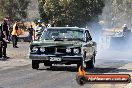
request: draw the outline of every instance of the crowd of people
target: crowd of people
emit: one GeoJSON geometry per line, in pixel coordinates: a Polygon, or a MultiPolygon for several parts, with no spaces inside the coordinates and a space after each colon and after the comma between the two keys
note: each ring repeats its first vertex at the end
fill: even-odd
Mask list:
{"type": "Polygon", "coordinates": [[[14,49],[15,48],[20,48],[17,46],[18,38],[19,34],[20,36],[20,32],[17,20],[13,25],[13,27],[11,33],[10,32],[10,23],[8,18],[4,18],[4,19],[1,25],[0,26],[0,42],[1,40],[0,45],[1,45],[0,48],[0,57],[2,57],[2,59],[8,59],[9,58],[6,53],[7,45],[8,42],[9,44],[12,39],[12,41],[13,45],[12,43],[14,49]]]}
{"type": "MultiPolygon", "coordinates": [[[[7,45],[8,42],[9,44],[12,40],[12,47],[15,48],[19,48],[17,45],[18,40],[19,36],[20,34],[21,36],[21,32],[19,26],[19,24],[16,20],[13,24],[12,27],[12,31],[10,31],[10,23],[8,18],[4,18],[3,21],[0,26],[0,42],[1,40],[0,45],[0,59],[2,56],[2,59],[7,59],[9,58],[6,53],[7,45]]],[[[28,38],[29,43],[30,43],[34,40],[35,40],[37,36],[37,32],[41,30],[43,26],[44,27],[54,27],[55,25],[55,21],[51,21],[46,25],[48,26],[42,25],[42,23],[39,19],[35,26],[34,28],[32,24],[31,23],[30,27],[27,28],[28,34],[27,38],[28,38]]]]}

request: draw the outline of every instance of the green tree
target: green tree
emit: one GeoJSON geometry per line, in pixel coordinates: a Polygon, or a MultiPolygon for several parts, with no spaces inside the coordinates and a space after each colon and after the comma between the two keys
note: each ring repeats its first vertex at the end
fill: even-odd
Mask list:
{"type": "Polygon", "coordinates": [[[102,16],[102,20],[105,21],[107,27],[120,27],[124,24],[127,24],[129,27],[132,26],[132,0],[106,0],[105,5],[105,6],[102,16]]]}
{"type": "Polygon", "coordinates": [[[86,23],[92,20],[95,20],[95,18],[98,18],[98,15],[101,14],[103,6],[104,6],[103,0],[38,0],[39,4],[40,16],[45,19],[52,20],[56,20],[59,24],[59,26],[69,25],[72,26],[82,26],[86,25],[86,23]]]}
{"type": "Polygon", "coordinates": [[[8,16],[11,21],[20,20],[25,19],[27,16],[27,12],[28,6],[30,2],[30,0],[0,0],[0,5],[1,11],[2,11],[0,15],[1,17],[4,16],[8,16]]]}

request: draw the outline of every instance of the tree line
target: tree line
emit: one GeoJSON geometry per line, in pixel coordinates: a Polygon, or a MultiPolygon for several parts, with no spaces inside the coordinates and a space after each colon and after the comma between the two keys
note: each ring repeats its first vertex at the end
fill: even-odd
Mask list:
{"type": "Polygon", "coordinates": [[[132,0],[105,0],[105,5],[102,15],[102,17],[101,17],[104,22],[105,22],[105,26],[108,27],[120,27],[124,24],[126,24],[130,27],[132,27],[132,0]]]}
{"type": "MultiPolygon", "coordinates": [[[[38,0],[39,6],[38,4],[40,16],[46,22],[48,22],[50,20],[55,20],[59,27],[60,26],[68,25],[75,26],[85,25],[88,21],[94,20],[97,20],[98,16],[98,15],[102,13],[102,9],[104,6],[103,0],[38,0]]],[[[1,20],[3,16],[8,16],[11,21],[18,20],[26,19],[27,17],[27,12],[28,6],[30,2],[30,0],[0,0],[0,18],[1,20]]]]}
{"type": "MultiPolygon", "coordinates": [[[[99,15],[102,15],[101,18],[105,23],[105,26],[108,26],[113,27],[123,25],[121,24],[125,23],[129,25],[132,25],[132,0],[38,0],[39,5],[38,3],[39,12],[41,19],[46,22],[55,20],[58,26],[60,26],[70,25],[71,26],[85,26],[87,23],[92,21],[97,22],[100,20],[99,15]]],[[[3,17],[8,16],[11,21],[27,19],[27,10],[31,0],[0,0],[0,20],[4,19],[3,18],[3,17]]]]}
{"type": "Polygon", "coordinates": [[[9,18],[11,22],[18,20],[26,19],[27,17],[27,12],[28,6],[30,2],[30,0],[0,0],[0,20],[4,19],[2,18],[4,17],[8,17],[9,18]]]}
{"type": "Polygon", "coordinates": [[[55,20],[58,26],[63,26],[67,25],[72,26],[85,26],[87,22],[91,21],[95,20],[93,21],[98,21],[98,15],[102,13],[102,10],[104,6],[104,1],[102,0],[38,0],[39,4],[39,10],[41,18],[42,18],[46,21],[53,20],[55,20]]]}

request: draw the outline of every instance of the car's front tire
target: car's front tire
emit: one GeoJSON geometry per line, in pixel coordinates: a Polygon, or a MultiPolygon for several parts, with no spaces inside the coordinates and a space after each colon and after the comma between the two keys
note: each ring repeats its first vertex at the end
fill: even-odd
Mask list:
{"type": "Polygon", "coordinates": [[[32,60],[32,68],[34,69],[38,69],[39,67],[39,62],[35,60],[32,60]]]}
{"type": "Polygon", "coordinates": [[[91,59],[92,60],[87,61],[86,64],[86,68],[91,69],[95,68],[94,67],[94,63],[95,57],[94,55],[91,59]]]}
{"type": "Polygon", "coordinates": [[[81,58],[80,62],[77,63],[77,69],[81,66],[84,68],[86,68],[86,63],[85,62],[86,56],[86,52],[85,52],[82,59],[81,58]]]}

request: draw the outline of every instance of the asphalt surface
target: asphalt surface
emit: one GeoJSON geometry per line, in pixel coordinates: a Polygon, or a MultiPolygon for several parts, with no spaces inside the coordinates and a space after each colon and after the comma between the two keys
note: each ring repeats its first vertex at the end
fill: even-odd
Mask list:
{"type": "MultiPolygon", "coordinates": [[[[76,81],[76,76],[77,72],[76,65],[69,66],[61,65],[54,65],[52,68],[46,67],[42,64],[40,64],[40,68],[37,70],[33,70],[31,67],[31,61],[32,60],[28,59],[29,45],[28,43],[20,43],[18,44],[19,48],[12,48],[12,44],[9,44],[8,47],[8,56],[10,56],[10,59],[6,61],[0,61],[0,88],[96,88],[98,87],[94,85],[96,84],[86,84],[83,86],[78,85],[76,81]]],[[[108,51],[106,52],[100,52],[96,58],[96,62],[95,69],[86,69],[86,72],[89,73],[108,73],[110,72],[115,73],[119,73],[120,71],[124,72],[128,70],[126,69],[119,70],[119,68],[127,64],[132,62],[131,58],[130,60],[131,54],[127,53],[127,55],[123,53],[125,52],[114,51],[116,52],[108,51]],[[123,55],[124,57],[121,56],[123,55]],[[126,55],[126,57],[124,56],[126,55]],[[123,58],[120,58],[121,57],[123,58]]],[[[111,88],[117,88],[113,86],[112,86],[111,88]]],[[[113,85],[112,83],[111,85],[113,85]]]]}

